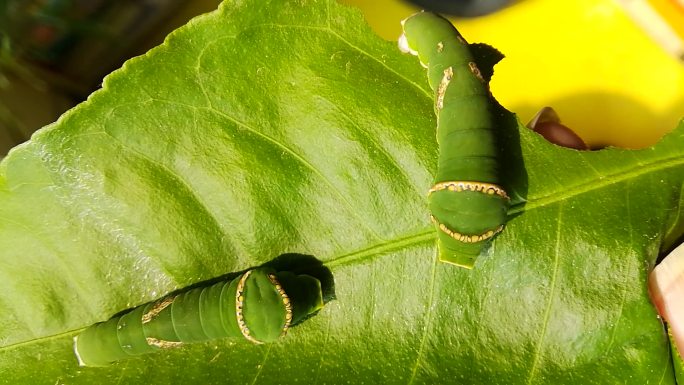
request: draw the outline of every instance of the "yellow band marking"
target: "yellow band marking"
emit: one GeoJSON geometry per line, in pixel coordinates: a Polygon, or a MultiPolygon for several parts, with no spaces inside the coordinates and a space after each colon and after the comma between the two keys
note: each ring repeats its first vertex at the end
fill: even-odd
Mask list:
{"type": "Polygon", "coordinates": [[[494,230],[490,230],[482,234],[477,235],[468,235],[459,233],[450,229],[444,224],[439,222],[435,217],[431,215],[431,220],[436,224],[437,224],[440,230],[456,240],[465,243],[475,243],[487,240],[493,237],[504,229],[504,225],[501,225],[494,230]]]}
{"type": "Polygon", "coordinates": [[[244,317],[243,311],[244,299],[244,289],[247,279],[251,273],[251,270],[243,274],[240,279],[237,286],[236,290],[235,299],[236,317],[238,326],[241,333],[246,339],[253,343],[258,344],[262,344],[263,342],[256,339],[252,336],[250,331],[245,322],[244,317]]]}
{"type": "Polygon", "coordinates": [[[496,195],[508,200],[509,198],[505,190],[501,187],[495,184],[471,181],[446,181],[435,184],[428,192],[428,196],[434,192],[439,191],[446,190],[458,192],[465,191],[469,191],[478,192],[489,195],[496,195]]]}
{"type": "Polygon", "coordinates": [[[281,336],[285,335],[291,325],[293,316],[292,305],[289,297],[284,290],[274,274],[269,274],[268,277],[271,282],[275,287],[282,299],[286,313],[285,316],[285,323],[282,329],[281,336]]]}

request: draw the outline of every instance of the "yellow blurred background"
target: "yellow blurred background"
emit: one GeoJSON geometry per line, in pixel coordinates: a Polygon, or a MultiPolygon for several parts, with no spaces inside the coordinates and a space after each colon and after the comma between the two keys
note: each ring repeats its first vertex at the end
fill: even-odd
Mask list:
{"type": "MultiPolygon", "coordinates": [[[[631,1],[605,0],[518,0],[508,7],[489,15],[470,19],[451,19],[469,42],[485,42],[499,49],[506,57],[496,67],[491,86],[493,94],[508,109],[518,114],[521,121],[526,124],[543,106],[551,106],[557,111],[563,123],[570,127],[592,146],[612,145],[635,148],[653,144],[664,134],[673,129],[684,115],[684,58],[679,59],[668,52],[629,15],[625,3],[641,3],[655,7],[680,4],[680,9],[667,8],[662,11],[674,23],[684,20],[684,8],[678,0],[631,1]]],[[[399,0],[344,0],[342,2],[360,7],[372,28],[385,39],[394,40],[401,34],[400,21],[419,9],[399,0]]],[[[647,14],[641,8],[636,10],[642,16],[647,14]]],[[[676,25],[680,30],[684,27],[682,23],[676,25]]]]}

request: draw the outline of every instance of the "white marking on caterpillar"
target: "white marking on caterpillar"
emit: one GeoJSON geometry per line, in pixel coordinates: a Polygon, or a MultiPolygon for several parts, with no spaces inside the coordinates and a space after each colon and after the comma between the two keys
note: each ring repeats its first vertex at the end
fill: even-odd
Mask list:
{"type": "Polygon", "coordinates": [[[446,90],[453,76],[453,70],[451,66],[446,68],[443,72],[443,76],[438,88],[436,101],[437,107],[440,111],[443,107],[444,98],[446,90]]]}
{"type": "Polygon", "coordinates": [[[408,41],[405,35],[405,34],[402,33],[398,40],[398,46],[401,51],[401,52],[410,54],[416,56],[418,55],[418,52],[410,48],[408,41]]]}
{"type": "Polygon", "coordinates": [[[151,337],[146,337],[146,341],[149,346],[152,346],[157,347],[163,349],[174,348],[183,345],[183,343],[179,341],[168,341],[155,338],[151,337]]]}
{"type": "Polygon", "coordinates": [[[73,348],[75,355],[76,355],[79,366],[86,366],[86,364],[82,359],[78,350],[78,336],[80,335],[76,335],[73,339],[74,343],[74,350],[73,348]]]}
{"type": "Polygon", "coordinates": [[[155,317],[162,311],[173,303],[176,297],[177,296],[170,296],[172,297],[167,297],[155,303],[151,309],[140,318],[143,324],[149,323],[155,317]]]}
{"type": "Polygon", "coordinates": [[[470,70],[480,81],[484,83],[485,81],[480,71],[475,62],[469,62],[468,65],[470,70]]]}

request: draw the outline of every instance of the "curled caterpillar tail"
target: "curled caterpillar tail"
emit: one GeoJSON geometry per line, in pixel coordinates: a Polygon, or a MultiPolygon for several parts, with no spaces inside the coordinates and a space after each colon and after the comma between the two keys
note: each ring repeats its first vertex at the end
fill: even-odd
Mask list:
{"type": "Polygon", "coordinates": [[[427,70],[429,84],[435,95],[435,110],[438,122],[437,131],[437,141],[439,145],[439,155],[434,187],[430,189],[428,199],[432,219],[438,232],[439,257],[441,261],[472,269],[477,257],[488,244],[493,237],[503,230],[507,217],[509,199],[504,189],[500,186],[498,148],[494,131],[493,105],[487,82],[480,71],[466,41],[449,21],[438,15],[427,12],[420,12],[403,21],[403,33],[399,40],[399,47],[402,51],[418,56],[421,63],[427,70]]]}
{"type": "Polygon", "coordinates": [[[197,342],[226,337],[241,337],[257,344],[271,342],[286,334],[290,326],[299,322],[323,307],[323,302],[320,281],[308,275],[297,275],[287,272],[278,272],[265,268],[258,268],[249,271],[230,281],[217,283],[208,287],[198,288],[137,307],[126,313],[104,322],[92,325],[74,338],[74,350],[80,366],[103,366],[119,360],[153,352],[162,349],[180,346],[184,343],[197,342]]]}

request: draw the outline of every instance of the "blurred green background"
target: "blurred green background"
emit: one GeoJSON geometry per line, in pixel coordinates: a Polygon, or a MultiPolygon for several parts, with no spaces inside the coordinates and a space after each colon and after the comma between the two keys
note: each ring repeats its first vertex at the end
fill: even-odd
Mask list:
{"type": "Polygon", "coordinates": [[[101,85],[102,78],[131,57],[142,54],[162,42],[166,35],[195,16],[216,9],[221,0],[0,0],[0,159],[11,148],[29,139],[34,131],[54,121],[65,111],[84,100],[101,85]]]}

